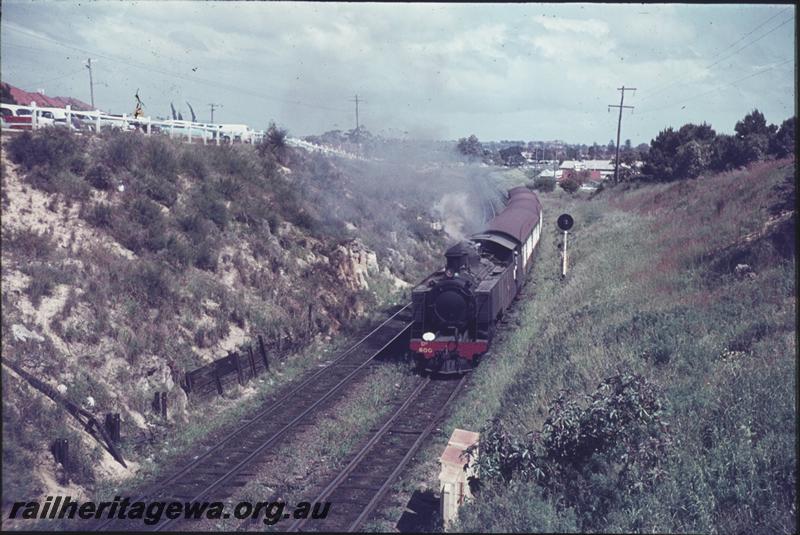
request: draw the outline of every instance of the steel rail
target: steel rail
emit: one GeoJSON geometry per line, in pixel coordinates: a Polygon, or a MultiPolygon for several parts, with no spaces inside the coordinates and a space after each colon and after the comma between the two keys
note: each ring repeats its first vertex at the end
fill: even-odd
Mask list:
{"type": "MultiPolygon", "coordinates": [[[[405,327],[372,355],[347,375],[304,411],[282,427],[242,460],[188,501],[193,502],[197,501],[219,488],[219,486],[232,476],[236,475],[240,470],[248,465],[258,455],[280,438],[300,421],[313,412],[325,401],[337,392],[365,367],[370,364],[373,359],[398,339],[409,327],[405,327]]],[[[167,519],[159,524],[155,525],[153,531],[161,531],[178,519],[167,519]]]]}
{"type": "MultiPolygon", "coordinates": [[[[348,356],[378,331],[410,307],[411,304],[407,304],[343,352],[334,360],[311,375],[278,399],[267,405],[246,422],[229,433],[227,437],[213,446],[178,472],[152,486],[134,501],[142,501],[184,476],[197,467],[213,454],[219,451],[249,427],[255,421],[290,401],[295,394],[327,371],[333,366],[348,356]]],[[[406,329],[405,327],[385,345],[377,351],[359,367],[356,371],[368,363],[379,353],[400,336],[406,329]]],[[[99,532],[117,520],[110,519],[93,529],[99,532]]],[[[326,393],[326,397],[341,386],[341,381],[326,393]]]]}
{"type": "MultiPolygon", "coordinates": [[[[347,531],[352,532],[373,512],[400,473],[407,465],[420,446],[429,436],[449,405],[462,389],[468,377],[465,375],[459,380],[446,400],[439,408],[421,432],[419,436],[409,448],[403,457],[359,514],[348,526],[347,531]]],[[[323,489],[315,500],[316,503],[320,503],[327,499],[356,468],[382,437],[389,431],[396,420],[408,409],[412,402],[416,400],[426,387],[432,383],[432,379],[426,378],[418,386],[392,416],[373,436],[361,449],[347,466],[338,474],[334,480],[323,489]]],[[[288,527],[286,531],[299,531],[308,519],[298,519],[288,527]]]]}

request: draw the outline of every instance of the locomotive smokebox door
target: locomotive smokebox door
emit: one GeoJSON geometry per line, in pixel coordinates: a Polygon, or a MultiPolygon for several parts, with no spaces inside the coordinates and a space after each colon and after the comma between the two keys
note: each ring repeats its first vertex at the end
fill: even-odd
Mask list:
{"type": "Polygon", "coordinates": [[[573,227],[574,221],[571,215],[565,213],[559,216],[557,220],[557,226],[563,231],[568,231],[573,227]]]}

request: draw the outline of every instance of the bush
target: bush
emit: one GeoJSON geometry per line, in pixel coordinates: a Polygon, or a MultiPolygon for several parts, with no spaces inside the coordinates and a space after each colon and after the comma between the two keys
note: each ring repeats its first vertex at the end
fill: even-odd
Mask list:
{"type": "Polygon", "coordinates": [[[574,178],[570,177],[566,179],[559,182],[559,186],[564,190],[571,194],[577,192],[580,186],[580,182],[574,178]]]}
{"type": "MultiPolygon", "coordinates": [[[[481,431],[480,456],[475,460],[480,478],[478,488],[501,481],[532,482],[557,501],[574,509],[584,530],[601,525],[616,499],[651,488],[660,480],[664,473],[662,466],[671,442],[669,429],[664,419],[660,393],[653,384],[640,375],[624,372],[603,380],[595,392],[580,403],[575,399],[569,399],[562,393],[550,406],[547,418],[540,433],[529,433],[525,441],[516,438],[505,430],[501,421],[496,419],[481,431]]],[[[472,456],[474,449],[470,448],[467,456],[472,456]]]]}
{"type": "Polygon", "coordinates": [[[174,180],[179,168],[179,162],[175,154],[175,148],[169,140],[161,137],[151,136],[146,139],[142,156],[143,165],[154,174],[160,177],[168,178],[174,180]]]}
{"type": "Polygon", "coordinates": [[[72,173],[71,171],[49,167],[36,167],[29,172],[25,177],[26,181],[36,188],[52,194],[61,194],[68,199],[77,200],[85,200],[89,198],[90,194],[90,186],[80,177],[72,173]]]}
{"type": "Polygon", "coordinates": [[[557,183],[556,179],[551,177],[536,177],[533,181],[529,188],[535,190],[546,192],[550,192],[554,191],[557,183]]]}
{"type": "Polygon", "coordinates": [[[31,229],[20,229],[12,231],[4,229],[2,243],[4,251],[13,251],[15,255],[18,255],[28,260],[48,260],[57,249],[57,245],[50,233],[38,232],[31,229]]]}
{"type": "Polygon", "coordinates": [[[113,128],[104,135],[105,141],[103,160],[115,170],[123,169],[134,170],[137,156],[142,154],[144,144],[142,136],[135,133],[124,132],[113,128]]]}
{"type": "Polygon", "coordinates": [[[209,176],[209,171],[205,156],[196,149],[188,145],[184,150],[180,158],[180,169],[192,177],[201,181],[203,181],[209,176]]]}
{"type": "Polygon", "coordinates": [[[86,175],[86,179],[90,185],[100,190],[110,190],[113,186],[111,171],[105,164],[96,164],[90,168],[86,175]]]}
{"type": "Polygon", "coordinates": [[[29,170],[36,166],[43,166],[54,169],[73,170],[80,171],[80,167],[83,163],[82,154],[85,142],[66,129],[56,128],[44,128],[33,133],[26,131],[12,138],[8,146],[11,160],[29,170]]]}
{"type": "Polygon", "coordinates": [[[124,275],[130,282],[130,294],[134,297],[151,306],[156,307],[160,304],[171,300],[172,290],[172,286],[168,271],[159,263],[147,260],[141,260],[130,266],[130,271],[124,275]]]}
{"type": "Polygon", "coordinates": [[[676,171],[679,176],[686,178],[695,178],[709,166],[710,160],[709,154],[710,152],[708,145],[702,145],[698,142],[693,140],[680,146],[675,157],[676,161],[676,171]]]}
{"type": "Polygon", "coordinates": [[[29,275],[30,279],[29,285],[26,289],[30,300],[34,307],[38,308],[42,298],[51,296],[56,286],[73,282],[74,279],[72,271],[58,265],[38,264],[33,264],[25,268],[25,273],[29,275]]]}
{"type": "Polygon", "coordinates": [[[113,216],[114,212],[111,206],[104,203],[98,203],[93,205],[86,218],[87,221],[94,226],[101,228],[105,228],[110,229],[113,225],[113,216]]]}
{"type": "Polygon", "coordinates": [[[779,157],[784,157],[790,154],[793,154],[795,150],[795,129],[796,117],[793,116],[782,123],[771,145],[771,151],[779,157]]]}
{"type": "Polygon", "coordinates": [[[210,241],[203,241],[196,245],[195,256],[195,266],[201,269],[213,272],[216,270],[218,263],[218,256],[219,254],[216,245],[210,241]]]}

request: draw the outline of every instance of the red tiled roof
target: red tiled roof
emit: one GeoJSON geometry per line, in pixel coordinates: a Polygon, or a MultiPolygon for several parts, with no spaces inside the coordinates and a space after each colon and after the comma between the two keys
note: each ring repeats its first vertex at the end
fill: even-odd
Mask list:
{"type": "Polygon", "coordinates": [[[88,104],[72,97],[51,97],[35,92],[28,92],[6,83],[12,96],[19,105],[27,106],[36,101],[37,106],[63,108],[69,104],[73,109],[78,110],[89,111],[93,108],[88,104]]]}

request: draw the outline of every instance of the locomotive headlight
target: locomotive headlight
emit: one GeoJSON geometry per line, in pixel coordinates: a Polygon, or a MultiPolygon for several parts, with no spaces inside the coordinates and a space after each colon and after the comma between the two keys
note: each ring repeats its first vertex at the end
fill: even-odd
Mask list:
{"type": "Polygon", "coordinates": [[[434,340],[436,336],[433,332],[426,332],[422,334],[422,339],[427,342],[430,342],[434,340]]]}

